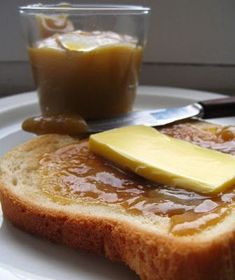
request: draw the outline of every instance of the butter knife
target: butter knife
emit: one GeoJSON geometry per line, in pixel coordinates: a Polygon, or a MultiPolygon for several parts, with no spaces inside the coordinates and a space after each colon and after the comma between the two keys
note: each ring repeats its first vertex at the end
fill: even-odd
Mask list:
{"type": "Polygon", "coordinates": [[[92,133],[129,125],[143,125],[156,127],[161,126],[172,123],[178,121],[196,117],[205,119],[214,118],[226,117],[231,116],[235,116],[235,97],[225,97],[227,98],[222,98],[203,101],[198,102],[184,106],[180,107],[169,108],[153,110],[149,110],[135,111],[118,117],[93,121],[88,121],[89,132],[92,133]]]}

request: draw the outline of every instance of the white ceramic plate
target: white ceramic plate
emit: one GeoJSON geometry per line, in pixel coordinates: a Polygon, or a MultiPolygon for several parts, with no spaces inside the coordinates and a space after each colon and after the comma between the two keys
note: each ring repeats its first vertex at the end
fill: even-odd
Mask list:
{"type": "MultiPolygon", "coordinates": [[[[1,212],[0,215],[0,279],[9,280],[34,280],[46,280],[50,279],[63,280],[100,280],[98,279],[106,280],[110,279],[115,280],[130,280],[139,279],[125,265],[117,263],[113,263],[101,257],[94,256],[84,252],[74,250],[61,246],[50,243],[27,234],[15,228],[3,219],[1,212]]],[[[16,145],[32,137],[32,135],[24,132],[19,128],[22,120],[29,116],[39,114],[39,109],[37,103],[36,92],[31,92],[0,99],[0,156],[16,145]]],[[[156,87],[140,87],[135,106],[137,108],[150,109],[185,105],[196,101],[221,97],[224,95],[215,94],[191,90],[185,90],[172,88],[156,87]]],[[[213,119],[221,124],[226,124],[230,125],[235,123],[235,118],[213,119]]]]}

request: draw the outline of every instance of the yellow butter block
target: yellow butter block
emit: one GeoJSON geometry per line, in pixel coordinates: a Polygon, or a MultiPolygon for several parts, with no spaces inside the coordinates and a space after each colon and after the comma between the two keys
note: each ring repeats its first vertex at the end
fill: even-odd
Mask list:
{"type": "Polygon", "coordinates": [[[202,193],[216,193],[235,185],[235,157],[227,154],[200,147],[196,145],[164,135],[153,128],[144,126],[130,126],[128,127],[120,128],[107,131],[90,136],[89,143],[90,150],[99,155],[117,164],[119,167],[130,170],[143,177],[155,182],[183,188],[202,193]]]}

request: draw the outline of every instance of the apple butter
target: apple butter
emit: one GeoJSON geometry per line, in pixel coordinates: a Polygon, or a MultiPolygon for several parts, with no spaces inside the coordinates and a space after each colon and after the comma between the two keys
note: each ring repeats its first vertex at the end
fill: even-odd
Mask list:
{"type": "Polygon", "coordinates": [[[38,41],[33,47],[29,48],[29,54],[34,77],[37,87],[42,114],[53,115],[68,113],[69,114],[77,114],[86,119],[95,119],[111,117],[126,113],[131,110],[135,98],[142,55],[142,47],[138,46],[137,39],[127,35],[122,35],[112,32],[95,31],[91,32],[79,31],[74,31],[63,34],[56,34],[38,41]]]}
{"type": "MultiPolygon", "coordinates": [[[[148,181],[136,175],[119,169],[108,161],[96,155],[89,151],[87,140],[82,140],[78,144],[74,144],[63,147],[54,152],[45,154],[40,161],[40,170],[42,177],[45,181],[42,186],[44,194],[51,199],[63,204],[79,202],[81,198],[88,202],[97,202],[115,205],[134,215],[138,215],[151,216],[154,220],[154,216],[158,215],[170,218],[170,233],[176,235],[191,235],[216,224],[229,214],[232,208],[235,204],[235,188],[232,188],[216,195],[205,195],[183,189],[166,186],[148,181]]],[[[192,124],[177,124],[167,128],[163,128],[160,132],[179,138],[193,142],[201,146],[210,148],[227,153],[235,154],[235,136],[233,128],[229,128],[212,127],[204,130],[192,124]]]]}
{"type": "Polygon", "coordinates": [[[72,136],[81,136],[87,134],[88,130],[88,127],[84,119],[82,118],[78,115],[72,115],[65,114],[61,115],[47,115],[41,116],[43,115],[27,118],[22,124],[22,129],[26,131],[34,133],[38,135],[53,133],[60,134],[66,134],[72,136]]]}

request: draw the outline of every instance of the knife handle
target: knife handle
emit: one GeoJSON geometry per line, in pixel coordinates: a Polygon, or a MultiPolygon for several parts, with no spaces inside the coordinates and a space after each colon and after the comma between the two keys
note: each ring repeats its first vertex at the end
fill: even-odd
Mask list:
{"type": "Polygon", "coordinates": [[[198,102],[203,108],[203,118],[217,118],[222,117],[235,116],[235,96],[233,97],[221,98],[217,99],[207,100],[198,102]]]}

